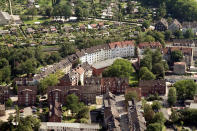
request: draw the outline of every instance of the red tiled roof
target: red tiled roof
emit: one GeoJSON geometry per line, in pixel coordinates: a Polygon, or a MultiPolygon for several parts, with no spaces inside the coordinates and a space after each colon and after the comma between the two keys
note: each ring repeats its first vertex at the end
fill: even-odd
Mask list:
{"type": "Polygon", "coordinates": [[[175,51],[179,50],[184,54],[192,55],[192,48],[182,47],[165,47],[167,48],[163,49],[163,53],[166,54],[169,52],[167,51],[175,51]]]}
{"type": "Polygon", "coordinates": [[[142,43],[141,43],[138,45],[140,49],[150,47],[150,48],[153,47],[157,47],[161,48],[162,46],[160,42],[144,42],[142,43]]]}
{"type": "Polygon", "coordinates": [[[131,45],[132,46],[134,46],[134,41],[123,41],[121,42],[117,42],[109,43],[110,48],[114,48],[119,47],[120,48],[131,45]]]}

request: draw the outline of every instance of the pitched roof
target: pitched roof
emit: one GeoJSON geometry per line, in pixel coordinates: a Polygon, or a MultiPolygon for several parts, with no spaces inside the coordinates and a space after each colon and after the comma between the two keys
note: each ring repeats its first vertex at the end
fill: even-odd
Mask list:
{"type": "Polygon", "coordinates": [[[140,49],[146,48],[150,47],[148,48],[161,48],[162,46],[160,42],[145,42],[141,43],[138,45],[140,49]]]}
{"type": "Polygon", "coordinates": [[[167,47],[163,49],[163,53],[166,54],[173,52],[171,51],[176,51],[180,50],[183,54],[184,55],[192,55],[193,50],[191,49],[193,48],[183,47],[167,47]]]}
{"type": "Polygon", "coordinates": [[[120,42],[115,42],[109,43],[110,48],[112,49],[117,47],[121,48],[129,46],[134,46],[134,41],[124,41],[120,42]]]}

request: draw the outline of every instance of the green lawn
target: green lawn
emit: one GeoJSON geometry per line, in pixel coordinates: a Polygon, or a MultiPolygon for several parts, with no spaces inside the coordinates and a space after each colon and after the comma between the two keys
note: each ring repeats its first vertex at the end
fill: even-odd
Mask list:
{"type": "Polygon", "coordinates": [[[132,72],[132,74],[129,78],[129,85],[132,86],[136,86],[136,85],[138,82],[138,77],[135,71],[133,74],[132,72]]]}
{"type": "Polygon", "coordinates": [[[43,23],[47,21],[51,21],[50,20],[49,18],[42,18],[34,17],[33,20],[24,20],[24,24],[35,24],[35,22],[38,22],[43,23]]]}

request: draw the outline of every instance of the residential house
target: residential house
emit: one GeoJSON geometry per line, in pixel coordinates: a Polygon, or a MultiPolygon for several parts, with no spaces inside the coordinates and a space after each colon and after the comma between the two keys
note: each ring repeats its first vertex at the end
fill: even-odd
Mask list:
{"type": "Polygon", "coordinates": [[[5,105],[4,104],[0,104],[0,116],[4,116],[5,114],[5,105]]]}
{"type": "Polygon", "coordinates": [[[93,70],[90,65],[86,62],[79,65],[84,69],[85,73],[84,76],[85,74],[85,79],[87,77],[91,77],[93,74],[93,70]]]}
{"type": "Polygon", "coordinates": [[[34,34],[35,32],[36,31],[32,28],[27,28],[26,30],[28,34],[34,34]]]}
{"type": "Polygon", "coordinates": [[[174,39],[173,42],[174,43],[170,46],[174,46],[183,47],[192,48],[193,50],[193,56],[195,60],[197,57],[197,40],[183,39],[174,39]]]}
{"type": "Polygon", "coordinates": [[[92,124],[76,123],[67,123],[63,122],[65,123],[55,122],[41,122],[41,125],[39,131],[99,131],[100,129],[100,128],[99,124],[92,124]]]}
{"type": "Polygon", "coordinates": [[[167,48],[163,49],[163,56],[166,61],[170,62],[171,60],[171,53],[174,51],[181,51],[183,55],[183,59],[182,62],[185,62],[188,67],[189,65],[189,67],[193,65],[193,49],[188,47],[165,47],[167,48]]]}
{"type": "Polygon", "coordinates": [[[12,19],[10,15],[6,12],[4,12],[0,11],[0,25],[6,25],[10,24],[12,19]]]}
{"type": "Polygon", "coordinates": [[[78,73],[71,70],[68,74],[64,75],[59,81],[60,81],[58,85],[63,86],[73,86],[78,85],[79,81],[79,74],[78,73]]]}
{"type": "Polygon", "coordinates": [[[120,113],[122,112],[119,112],[117,107],[116,104],[118,100],[117,100],[116,96],[109,92],[105,94],[103,99],[104,115],[104,126],[107,130],[112,131],[119,131],[121,130],[120,123],[120,113]]]}
{"type": "Polygon", "coordinates": [[[129,123],[129,127],[130,131],[145,131],[146,129],[146,123],[145,118],[144,118],[142,113],[141,113],[136,105],[135,101],[133,99],[132,101],[128,101],[128,113],[129,123]]]}
{"type": "Polygon", "coordinates": [[[155,26],[155,30],[162,31],[168,30],[168,23],[166,19],[162,18],[161,20],[157,22],[155,26]]]}
{"type": "Polygon", "coordinates": [[[114,42],[109,44],[111,51],[111,58],[120,57],[125,57],[134,56],[135,54],[135,48],[134,41],[123,41],[121,42],[114,42]]]}
{"type": "Polygon", "coordinates": [[[186,72],[186,63],[184,62],[175,62],[174,65],[174,71],[173,72],[178,75],[184,75],[186,72]]]}
{"type": "Polygon", "coordinates": [[[37,88],[37,86],[18,86],[18,105],[23,105],[27,106],[34,105],[36,102],[37,88]]]}
{"type": "Polygon", "coordinates": [[[128,89],[129,85],[129,81],[128,78],[124,78],[110,77],[105,77],[101,79],[101,93],[104,94],[109,91],[114,94],[124,94],[127,87],[128,89]]]}
{"type": "Polygon", "coordinates": [[[173,32],[178,31],[176,30],[181,30],[182,28],[182,26],[180,22],[176,19],[175,18],[171,24],[169,24],[169,28],[168,29],[173,32]]]}
{"type": "Polygon", "coordinates": [[[66,100],[66,96],[70,94],[74,94],[78,96],[80,101],[82,101],[86,104],[90,103],[95,104],[96,102],[96,96],[100,94],[100,86],[97,86],[93,85],[91,86],[52,86],[48,87],[47,91],[48,99],[48,103],[51,104],[49,103],[54,103],[56,101],[62,104],[65,104],[66,100]]]}
{"type": "Polygon", "coordinates": [[[35,85],[37,84],[37,82],[34,78],[30,77],[22,77],[18,78],[15,78],[14,80],[14,84],[18,86],[21,86],[32,85],[30,86],[35,85]]]}
{"type": "Polygon", "coordinates": [[[140,80],[139,83],[139,88],[141,88],[142,94],[142,96],[149,96],[149,95],[158,93],[160,95],[165,95],[166,93],[166,81],[164,80],[140,80]]]}
{"type": "Polygon", "coordinates": [[[142,42],[144,43],[139,43],[138,48],[139,55],[143,55],[144,51],[148,48],[149,48],[154,51],[157,49],[162,49],[162,46],[160,42],[142,42]]]}
{"type": "MultiPolygon", "coordinates": [[[[77,81],[81,83],[80,84],[80,85],[84,85],[84,83],[85,71],[81,66],[82,65],[77,66],[74,70],[73,68],[73,72],[76,72],[79,76],[79,81],[77,81]]],[[[79,84],[79,83],[78,83],[78,84],[79,84]]]]}
{"type": "Polygon", "coordinates": [[[0,86],[0,104],[4,104],[8,99],[9,97],[9,87],[7,86],[0,86]]]}
{"type": "Polygon", "coordinates": [[[48,121],[51,122],[61,122],[62,116],[61,108],[61,104],[56,101],[54,102],[56,103],[50,104],[49,109],[49,117],[48,121]]]}
{"type": "Polygon", "coordinates": [[[182,30],[184,34],[187,30],[191,29],[194,34],[196,35],[197,33],[197,22],[196,21],[194,22],[183,22],[182,25],[182,30]]]}
{"type": "Polygon", "coordinates": [[[128,87],[127,89],[126,87],[125,94],[125,95],[129,93],[131,93],[135,92],[137,94],[138,100],[141,100],[141,95],[142,97],[141,91],[142,93],[141,88],[134,88],[128,87]]]}

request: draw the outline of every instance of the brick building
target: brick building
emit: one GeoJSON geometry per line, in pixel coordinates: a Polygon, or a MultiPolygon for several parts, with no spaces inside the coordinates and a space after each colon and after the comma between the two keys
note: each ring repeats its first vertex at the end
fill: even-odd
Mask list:
{"type": "Polygon", "coordinates": [[[165,95],[166,91],[166,81],[164,80],[140,80],[139,84],[139,88],[140,87],[142,92],[142,96],[149,96],[150,94],[154,94],[158,93],[160,95],[165,95]]]}
{"type": "Polygon", "coordinates": [[[92,85],[99,86],[100,86],[101,92],[99,93],[104,94],[108,91],[109,91],[114,94],[124,94],[127,87],[128,89],[129,85],[129,81],[128,78],[124,78],[112,77],[103,77],[105,78],[97,77],[89,77],[91,78],[86,78],[85,81],[85,85],[92,86],[92,85]]]}
{"type": "Polygon", "coordinates": [[[128,78],[124,78],[110,77],[105,77],[107,78],[102,78],[101,81],[101,93],[104,94],[108,91],[109,91],[114,94],[124,94],[125,92],[125,90],[128,86],[129,88],[129,82],[128,78]]]}
{"type": "Polygon", "coordinates": [[[138,97],[138,100],[141,100],[141,95],[142,97],[141,91],[142,93],[141,88],[134,88],[128,87],[127,89],[126,87],[125,94],[125,95],[131,92],[136,92],[138,97]]]}
{"type": "Polygon", "coordinates": [[[19,86],[18,89],[18,104],[21,105],[29,106],[30,105],[34,105],[36,101],[37,90],[37,86],[19,86]]]}
{"type": "Polygon", "coordinates": [[[174,64],[174,68],[173,72],[176,74],[180,75],[184,75],[186,72],[186,63],[184,62],[175,62],[174,64]]]}
{"type": "Polygon", "coordinates": [[[1,105],[0,103],[0,116],[4,116],[5,114],[5,105],[3,104],[1,105]]]}
{"type": "Polygon", "coordinates": [[[3,104],[8,100],[9,96],[9,87],[7,86],[0,86],[0,103],[3,104]]]}
{"type": "Polygon", "coordinates": [[[100,90],[99,86],[95,86],[94,85],[90,86],[52,86],[48,87],[47,93],[48,97],[48,103],[51,104],[55,102],[56,101],[63,104],[66,102],[66,96],[70,94],[74,94],[79,97],[79,100],[84,102],[86,104],[90,103],[95,104],[96,102],[96,96],[100,94],[100,90]]]}
{"type": "Polygon", "coordinates": [[[49,111],[49,120],[47,121],[52,122],[61,122],[62,116],[61,108],[61,104],[57,102],[53,103],[55,104],[50,104],[49,111]]]}

